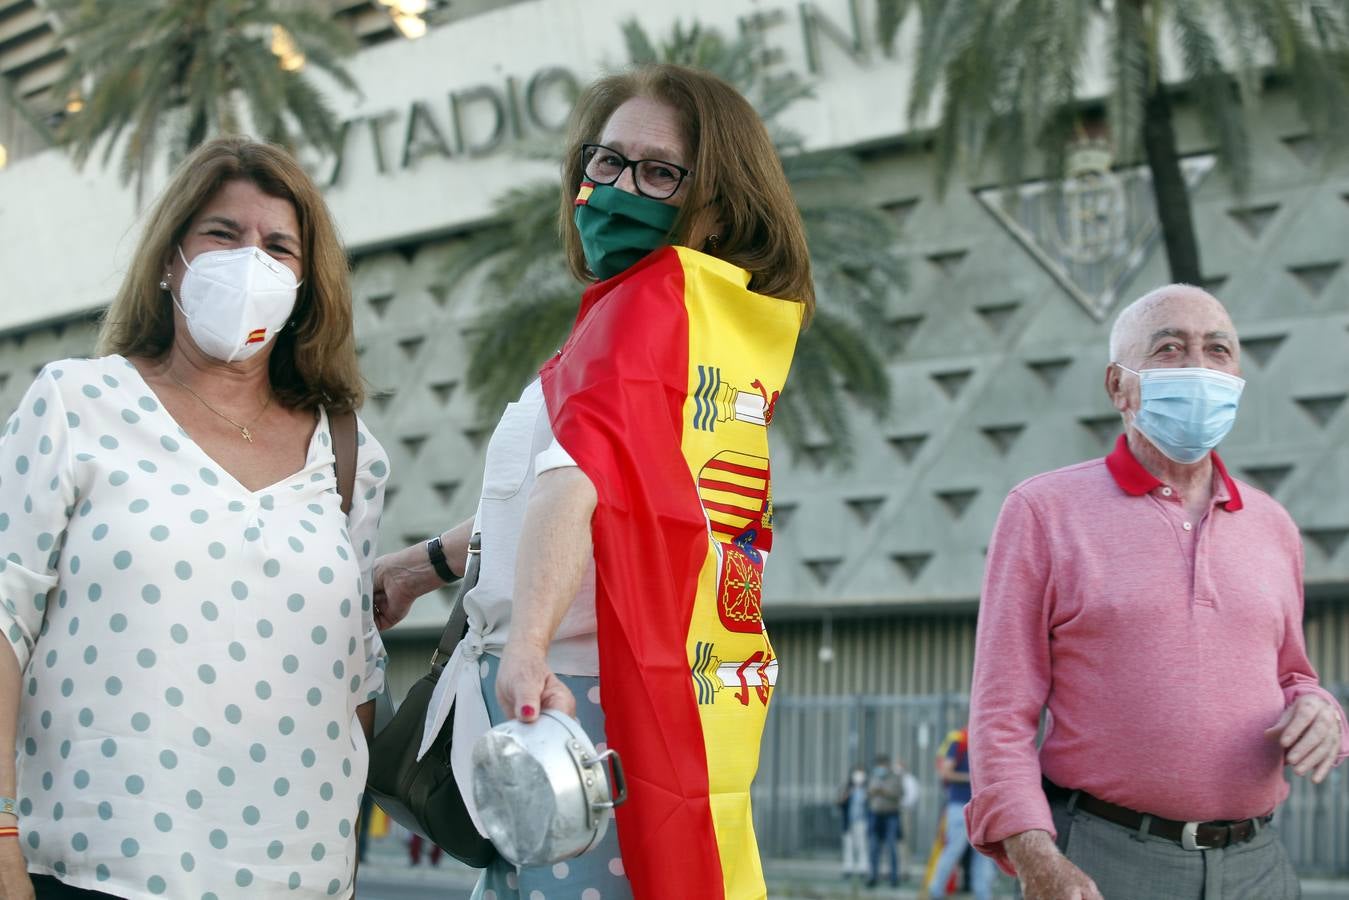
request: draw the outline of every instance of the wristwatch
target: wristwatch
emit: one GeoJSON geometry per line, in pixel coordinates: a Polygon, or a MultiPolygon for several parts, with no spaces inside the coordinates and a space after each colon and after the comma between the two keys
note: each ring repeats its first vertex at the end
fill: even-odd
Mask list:
{"type": "Polygon", "coordinates": [[[449,565],[444,552],[440,536],[436,536],[426,542],[426,547],[431,566],[446,584],[456,581],[460,576],[455,575],[449,565]]]}

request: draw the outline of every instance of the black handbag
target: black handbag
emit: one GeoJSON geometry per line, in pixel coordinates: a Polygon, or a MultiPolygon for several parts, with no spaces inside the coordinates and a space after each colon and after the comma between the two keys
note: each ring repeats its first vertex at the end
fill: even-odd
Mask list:
{"type": "Polygon", "coordinates": [[[387,725],[377,731],[371,743],[367,791],[392,819],[426,838],[462,862],[481,869],[489,864],[499,855],[490,841],[478,833],[467,811],[451,767],[450,749],[453,733],[454,709],[422,760],[416,758],[423,736],[428,705],[445,665],[466,631],[468,621],[463,599],[477,582],[481,535],[475,534],[469,542],[467,565],[460,592],[432,659],[430,670],[413,685],[387,725]]]}

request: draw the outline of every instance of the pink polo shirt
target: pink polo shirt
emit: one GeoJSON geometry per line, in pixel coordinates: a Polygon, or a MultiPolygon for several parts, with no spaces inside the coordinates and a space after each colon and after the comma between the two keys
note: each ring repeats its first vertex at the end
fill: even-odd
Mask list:
{"type": "MultiPolygon", "coordinates": [[[[1305,653],[1303,631],[1302,548],[1298,530],[1286,511],[1266,494],[1231,478],[1215,452],[1215,492],[1207,516],[1191,522],[1177,493],[1138,464],[1122,436],[1111,456],[1036,476],[1013,489],[1002,508],[989,549],[977,633],[970,720],[973,798],[966,812],[972,843],[1010,871],[1000,840],[1033,828],[1055,833],[1040,777],[1126,807],[1175,820],[1241,819],[1270,813],[1287,795],[1280,747],[1262,734],[1300,694],[1314,693],[1329,699],[1305,653]],[[1042,707],[1048,708],[1046,736],[1038,753],[1035,740],[1042,707]]],[[[1341,714],[1341,761],[1349,754],[1349,734],[1341,714]]]]}

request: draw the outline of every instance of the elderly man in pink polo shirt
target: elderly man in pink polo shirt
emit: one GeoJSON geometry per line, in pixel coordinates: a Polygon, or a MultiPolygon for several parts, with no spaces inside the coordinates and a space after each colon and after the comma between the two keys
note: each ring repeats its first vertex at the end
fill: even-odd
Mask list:
{"type": "Polygon", "coordinates": [[[1223,305],[1199,288],[1175,284],[1152,292],[1122,311],[1112,331],[1104,386],[1123,419],[1125,432],[1109,456],[1031,478],[1010,492],[990,543],[978,628],[970,718],[973,797],[965,812],[972,843],[1020,878],[1027,900],[1294,898],[1300,893],[1296,877],[1269,820],[1288,792],[1283,766],[1318,783],[1349,754],[1349,734],[1339,705],[1321,687],[1304,649],[1302,551],[1297,527],[1282,507],[1266,494],[1231,477],[1214,449],[1232,426],[1241,392],[1239,340],[1223,305]],[[1035,748],[1042,710],[1047,710],[1043,746],[1035,748]]]}

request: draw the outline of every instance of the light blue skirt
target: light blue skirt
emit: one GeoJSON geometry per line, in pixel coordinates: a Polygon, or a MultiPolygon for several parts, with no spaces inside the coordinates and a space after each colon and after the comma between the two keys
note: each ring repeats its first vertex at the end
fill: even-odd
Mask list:
{"type": "MultiPolygon", "coordinates": [[[[515,867],[500,857],[482,872],[471,900],[631,900],[632,893],[622,862],[615,823],[611,821],[601,842],[585,854],[550,866],[515,867]]],[[[576,717],[589,737],[598,745],[604,741],[604,716],[599,703],[599,679],[594,676],[558,676],[575,696],[577,707],[576,717]]],[[[481,684],[490,720],[495,725],[506,719],[496,699],[495,689],[499,658],[490,654],[483,654],[480,667],[481,684]]]]}

